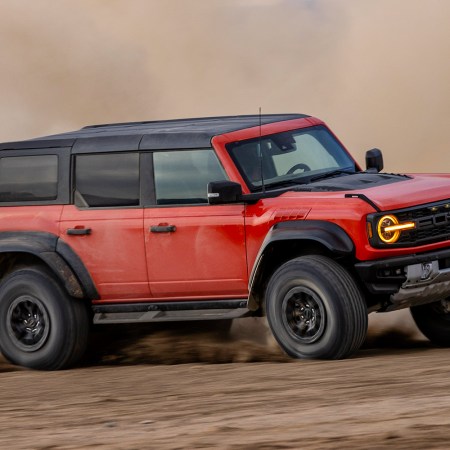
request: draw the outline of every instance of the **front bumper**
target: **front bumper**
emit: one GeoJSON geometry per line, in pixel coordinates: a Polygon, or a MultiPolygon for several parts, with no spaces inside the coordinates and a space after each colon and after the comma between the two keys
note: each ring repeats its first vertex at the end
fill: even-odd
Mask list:
{"type": "Polygon", "coordinates": [[[386,310],[400,309],[406,307],[437,301],[450,296],[450,249],[442,250],[387,259],[356,263],[355,267],[361,279],[371,294],[388,296],[391,306],[386,306],[386,310]]]}

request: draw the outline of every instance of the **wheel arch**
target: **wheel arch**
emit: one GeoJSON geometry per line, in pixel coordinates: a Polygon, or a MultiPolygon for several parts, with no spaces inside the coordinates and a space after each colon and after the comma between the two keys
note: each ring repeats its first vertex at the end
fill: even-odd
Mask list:
{"type": "Polygon", "coordinates": [[[324,221],[312,220],[310,221],[291,221],[277,223],[271,228],[263,242],[256,258],[249,280],[249,309],[255,311],[259,309],[263,298],[265,287],[271,275],[280,265],[293,258],[308,254],[326,255],[333,259],[348,260],[354,256],[354,244],[352,240],[344,230],[336,224],[324,221]]]}
{"type": "Polygon", "coordinates": [[[98,293],[94,283],[83,263],[71,248],[57,236],[50,233],[38,232],[1,232],[0,237],[0,279],[17,267],[36,263],[44,265],[50,269],[72,297],[94,299],[98,298],[98,293]]]}

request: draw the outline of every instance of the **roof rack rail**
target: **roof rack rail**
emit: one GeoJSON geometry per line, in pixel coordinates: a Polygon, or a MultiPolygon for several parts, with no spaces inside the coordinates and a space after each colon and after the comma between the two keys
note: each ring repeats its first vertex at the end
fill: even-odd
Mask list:
{"type": "MultiPolygon", "coordinates": [[[[219,116],[192,118],[167,119],[165,120],[141,121],[131,122],[123,122],[91,125],[80,128],[83,129],[91,129],[107,127],[113,127],[144,125],[148,124],[165,123],[173,123],[198,121],[221,120],[237,119],[248,118],[257,118],[260,116],[257,114],[251,114],[249,115],[219,116]]],[[[303,116],[302,114],[292,113],[290,114],[262,114],[261,117],[268,117],[291,116],[294,118],[298,116],[303,116]]]]}

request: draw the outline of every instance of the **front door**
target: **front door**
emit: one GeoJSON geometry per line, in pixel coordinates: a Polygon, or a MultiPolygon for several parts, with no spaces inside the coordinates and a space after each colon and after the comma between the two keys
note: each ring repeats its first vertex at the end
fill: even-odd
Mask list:
{"type": "Polygon", "coordinates": [[[164,299],[227,299],[247,297],[247,285],[248,281],[244,224],[244,208],[243,204],[225,205],[209,205],[207,201],[207,182],[227,179],[227,177],[212,148],[203,150],[159,151],[153,153],[155,205],[144,209],[144,230],[150,291],[153,298],[164,299]]]}

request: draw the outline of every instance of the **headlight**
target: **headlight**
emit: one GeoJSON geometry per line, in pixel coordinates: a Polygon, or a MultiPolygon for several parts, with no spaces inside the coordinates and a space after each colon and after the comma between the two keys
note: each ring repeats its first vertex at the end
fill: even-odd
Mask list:
{"type": "Polygon", "coordinates": [[[407,230],[415,228],[415,222],[410,222],[400,223],[395,215],[385,215],[379,219],[378,223],[377,228],[378,235],[382,242],[389,244],[395,243],[399,239],[400,235],[403,230],[407,230]]]}

